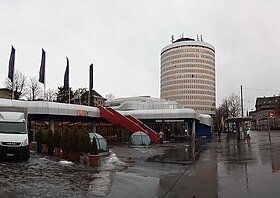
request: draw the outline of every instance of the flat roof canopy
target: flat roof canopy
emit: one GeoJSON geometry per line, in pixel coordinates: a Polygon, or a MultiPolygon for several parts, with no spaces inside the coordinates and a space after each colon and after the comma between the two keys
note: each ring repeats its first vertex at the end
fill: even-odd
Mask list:
{"type": "Polygon", "coordinates": [[[248,121],[252,121],[254,120],[250,117],[237,117],[233,118],[229,118],[225,119],[225,122],[231,122],[240,123],[248,121]]]}
{"type": "Polygon", "coordinates": [[[38,115],[42,114],[49,115],[59,115],[72,116],[76,116],[93,117],[98,118],[100,117],[100,113],[98,108],[94,107],[80,105],[74,104],[69,104],[52,102],[40,101],[24,101],[18,100],[0,99],[0,108],[2,107],[27,108],[28,115],[29,114],[33,114],[38,115]]]}
{"type": "Polygon", "coordinates": [[[210,115],[198,114],[192,109],[191,109],[185,108],[187,109],[161,109],[141,110],[121,111],[117,111],[120,113],[125,116],[130,115],[134,116],[139,119],[187,119],[193,119],[201,121],[199,122],[201,123],[210,126],[212,125],[212,119],[210,115]]]}

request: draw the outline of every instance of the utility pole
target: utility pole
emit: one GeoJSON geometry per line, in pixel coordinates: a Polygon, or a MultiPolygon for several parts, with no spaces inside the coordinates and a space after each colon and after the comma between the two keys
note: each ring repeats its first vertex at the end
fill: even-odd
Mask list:
{"type": "MultiPolygon", "coordinates": [[[[228,108],[227,101],[228,103],[227,97],[225,101],[226,109],[226,120],[229,116],[228,108]]],[[[229,131],[229,121],[227,124],[227,131],[229,131]]]]}
{"type": "MultiPolygon", "coordinates": [[[[244,116],[243,101],[243,88],[241,84],[241,109],[242,117],[241,115],[242,119],[244,116]]],[[[239,132],[240,138],[239,136],[240,140],[243,138],[245,129],[244,128],[244,122],[239,123],[241,124],[241,131],[239,131],[239,132]]]]}
{"type": "Polygon", "coordinates": [[[269,110],[267,113],[267,123],[269,138],[269,142],[271,142],[271,138],[270,129],[270,119],[269,110]]]}
{"type": "Polygon", "coordinates": [[[243,89],[241,84],[241,107],[242,119],[244,117],[243,104],[243,89]]]}

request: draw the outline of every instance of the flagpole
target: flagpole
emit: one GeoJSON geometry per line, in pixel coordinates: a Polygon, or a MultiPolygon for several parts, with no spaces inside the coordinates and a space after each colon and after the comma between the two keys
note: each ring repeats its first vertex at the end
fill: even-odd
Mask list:
{"type": "Polygon", "coordinates": [[[69,105],[70,103],[70,85],[68,90],[69,94],[69,105]]]}
{"type": "Polygon", "coordinates": [[[14,98],[14,74],[15,72],[13,70],[13,75],[12,88],[12,101],[14,98]]]}
{"type": "MultiPolygon", "coordinates": [[[[46,71],[44,71],[44,101],[47,101],[46,90],[46,71]]],[[[45,61],[46,61],[46,60],[45,59],[45,61]]],[[[45,64],[46,64],[46,63],[45,62],[45,64]]]]}
{"type": "MultiPolygon", "coordinates": [[[[46,84],[44,84],[44,101],[47,101],[46,90],[46,84]]],[[[46,82],[45,81],[45,83],[46,83],[46,82]]]]}
{"type": "Polygon", "coordinates": [[[70,103],[70,73],[69,69],[70,69],[68,65],[68,72],[69,70],[68,75],[68,89],[69,101],[69,105],[70,103]]]}
{"type": "Polygon", "coordinates": [[[14,97],[14,82],[12,82],[12,98],[11,98],[13,101],[14,97]]]}
{"type": "Polygon", "coordinates": [[[90,90],[91,92],[90,88],[91,90],[90,82],[91,84],[91,68],[90,70],[91,66],[89,66],[89,85],[88,98],[88,106],[90,106],[90,90]]]}
{"type": "Polygon", "coordinates": [[[89,86],[88,101],[88,106],[90,106],[91,100],[91,92],[93,89],[93,62],[89,67],[89,86]]]}
{"type": "Polygon", "coordinates": [[[68,85],[69,99],[69,105],[70,103],[70,72],[69,63],[69,59],[68,61],[68,85]]]}
{"type": "Polygon", "coordinates": [[[88,106],[90,106],[90,91],[89,89],[88,100],[88,106]]]}
{"type": "Polygon", "coordinates": [[[44,62],[45,60],[44,65],[45,65],[44,70],[44,100],[47,101],[46,90],[46,53],[45,55],[45,59],[44,62]]]}
{"type": "Polygon", "coordinates": [[[88,98],[88,106],[90,106],[90,99],[91,85],[91,68],[90,70],[91,66],[90,65],[89,70],[89,85],[88,98]]]}

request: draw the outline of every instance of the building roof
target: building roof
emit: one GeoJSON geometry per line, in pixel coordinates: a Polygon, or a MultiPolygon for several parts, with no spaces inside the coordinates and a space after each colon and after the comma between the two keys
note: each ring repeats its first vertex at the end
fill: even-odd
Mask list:
{"type": "Polygon", "coordinates": [[[169,119],[190,118],[195,119],[199,119],[199,117],[197,113],[192,109],[152,109],[148,110],[141,110],[123,111],[117,111],[124,115],[132,115],[140,119],[164,119],[168,118],[169,119]]]}
{"type": "MultiPolygon", "coordinates": [[[[98,108],[94,107],[81,105],[60,103],[53,102],[39,101],[25,101],[4,99],[0,99],[0,110],[4,108],[10,107],[17,108],[26,108],[28,114],[49,115],[54,115],[77,116],[82,116],[100,118],[100,112],[98,108]]],[[[143,110],[121,111],[117,111],[123,115],[132,115],[140,119],[158,119],[156,120],[170,119],[180,121],[184,121],[184,119],[195,119],[206,125],[211,126],[211,116],[207,115],[198,114],[192,109],[184,109],[149,109],[143,110]]]]}
{"type": "MultiPolygon", "coordinates": [[[[94,90],[91,91],[91,96],[92,96],[104,99],[105,100],[107,99],[103,97],[98,93],[94,90]]],[[[83,93],[83,95],[88,96],[88,92],[90,91],[85,91],[87,92],[83,93]]]]}
{"type": "Polygon", "coordinates": [[[0,91],[4,90],[11,91],[11,89],[5,88],[0,88],[0,91]]]}
{"type": "Polygon", "coordinates": [[[161,55],[162,55],[166,52],[173,49],[184,46],[185,47],[189,46],[191,47],[195,46],[196,47],[201,47],[206,48],[210,50],[214,53],[215,53],[215,47],[209,43],[202,41],[197,40],[190,38],[181,38],[174,41],[170,44],[164,47],[161,51],[161,55]]]}
{"type": "MultiPolygon", "coordinates": [[[[0,88],[0,92],[6,91],[7,92],[12,92],[12,89],[6,88],[0,88]]],[[[14,91],[14,93],[19,93],[21,92],[14,91]]]]}
{"type": "Polygon", "coordinates": [[[256,100],[256,104],[255,106],[257,107],[263,105],[267,105],[267,104],[269,105],[273,105],[277,103],[278,102],[280,102],[280,96],[274,96],[270,97],[266,97],[258,98],[256,100]]]}
{"type": "Polygon", "coordinates": [[[190,38],[181,38],[176,40],[173,42],[173,43],[185,41],[196,41],[194,39],[190,38]]]}
{"type": "Polygon", "coordinates": [[[223,122],[230,123],[234,123],[232,122],[239,123],[240,123],[248,121],[253,121],[253,118],[249,117],[236,117],[232,118],[228,118],[224,120],[226,121],[223,122]]]}
{"type": "Polygon", "coordinates": [[[10,107],[27,108],[28,114],[37,114],[56,115],[77,116],[98,117],[100,117],[100,112],[98,108],[94,107],[86,106],[82,105],[70,104],[51,102],[41,101],[22,101],[18,100],[0,99],[0,110],[2,106],[3,107],[10,107]]]}
{"type": "Polygon", "coordinates": [[[174,109],[183,108],[177,102],[159,98],[152,98],[149,96],[138,96],[140,97],[135,97],[119,98],[111,100],[105,102],[105,106],[110,107],[116,110],[124,111],[133,110],[139,110],[158,109],[174,109]]]}
{"type": "Polygon", "coordinates": [[[120,113],[125,116],[130,115],[137,117],[139,119],[148,119],[165,120],[167,119],[180,121],[184,121],[184,119],[195,119],[200,121],[200,123],[205,124],[211,126],[212,122],[211,121],[212,119],[210,115],[199,114],[192,109],[188,108],[184,108],[179,104],[177,102],[159,98],[153,98],[149,96],[138,96],[140,97],[135,97],[119,98],[111,100],[105,102],[105,106],[112,108],[116,110],[120,113]]]}
{"type": "Polygon", "coordinates": [[[193,109],[152,109],[148,110],[142,110],[122,111],[117,111],[120,113],[125,116],[130,115],[131,115],[138,118],[139,119],[154,119],[160,121],[168,119],[173,122],[175,121],[180,122],[184,122],[184,119],[192,119],[199,120],[200,123],[210,126],[212,125],[212,119],[210,115],[201,114],[197,114],[193,109]]]}

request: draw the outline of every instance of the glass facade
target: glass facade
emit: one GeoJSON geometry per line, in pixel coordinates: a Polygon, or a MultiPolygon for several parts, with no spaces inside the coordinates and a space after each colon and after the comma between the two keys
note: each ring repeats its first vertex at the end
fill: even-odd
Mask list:
{"type": "Polygon", "coordinates": [[[32,137],[29,138],[29,141],[34,140],[33,137],[34,134],[35,136],[37,132],[40,131],[44,134],[48,134],[46,133],[51,129],[55,131],[57,131],[61,134],[64,131],[68,129],[68,130],[72,130],[74,128],[77,132],[81,130],[81,129],[85,130],[89,132],[92,131],[92,123],[90,122],[79,122],[71,121],[47,120],[31,120],[30,122],[29,129],[29,133],[32,137]]]}

